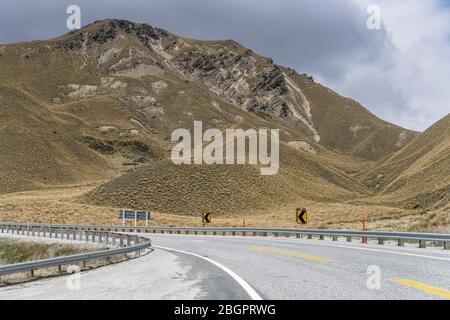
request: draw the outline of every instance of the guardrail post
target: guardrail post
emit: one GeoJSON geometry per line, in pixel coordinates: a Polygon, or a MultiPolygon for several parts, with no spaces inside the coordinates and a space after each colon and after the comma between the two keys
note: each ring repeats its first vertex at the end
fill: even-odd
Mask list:
{"type": "Polygon", "coordinates": [[[275,237],[279,237],[279,233],[277,232],[275,232],[274,235],[275,237]]]}
{"type": "Polygon", "coordinates": [[[307,239],[312,239],[312,234],[308,234],[307,237],[307,239]]]}
{"type": "Polygon", "coordinates": [[[402,239],[398,239],[398,246],[404,246],[404,240],[402,239]]]}
{"type": "Polygon", "coordinates": [[[352,237],[351,236],[347,236],[346,239],[347,242],[351,242],[352,241],[352,237]]]}
{"type": "Polygon", "coordinates": [[[290,234],[289,233],[285,233],[285,237],[288,238],[290,237],[290,234]]]}
{"type": "Polygon", "coordinates": [[[324,235],[319,235],[319,240],[324,240],[324,235]]]}
{"type": "Polygon", "coordinates": [[[253,236],[257,236],[257,232],[253,232],[253,236]]]}
{"type": "Polygon", "coordinates": [[[384,239],[382,238],[378,238],[378,244],[380,245],[384,245],[384,239]]]}
{"type": "Polygon", "coordinates": [[[99,243],[103,243],[102,242],[103,233],[99,233],[99,243]]]}
{"type": "Polygon", "coordinates": [[[450,250],[450,242],[443,242],[443,246],[444,250],[450,250]]]}
{"type": "Polygon", "coordinates": [[[426,248],[426,241],[424,240],[419,240],[419,248],[426,248]]]}
{"type": "Polygon", "coordinates": [[[124,245],[124,235],[122,234],[120,234],[120,246],[123,247],[124,245]]]}
{"type": "Polygon", "coordinates": [[[126,241],[127,247],[130,246],[130,241],[131,243],[130,238],[130,237],[128,234],[126,237],[126,241]]]}
{"type": "Polygon", "coordinates": [[[296,233],[296,238],[301,238],[301,234],[300,233],[296,233]]]}
{"type": "Polygon", "coordinates": [[[332,241],[338,241],[338,236],[334,235],[332,237],[332,241]]]}

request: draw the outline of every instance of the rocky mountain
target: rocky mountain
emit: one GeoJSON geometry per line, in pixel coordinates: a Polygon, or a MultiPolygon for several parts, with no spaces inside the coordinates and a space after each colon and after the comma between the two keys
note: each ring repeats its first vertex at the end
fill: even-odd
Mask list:
{"type": "MultiPolygon", "coordinates": [[[[445,167],[449,157],[437,158],[439,152],[428,144],[429,133],[419,134],[386,122],[373,115],[356,101],[343,97],[318,83],[310,76],[276,64],[271,59],[259,55],[231,40],[219,41],[204,41],[188,39],[150,25],[110,19],[96,22],[52,40],[0,45],[0,149],[0,165],[2,174],[9,178],[0,180],[0,193],[46,188],[90,181],[99,181],[96,189],[77,200],[97,205],[143,207],[160,212],[190,214],[206,205],[223,214],[237,213],[251,209],[276,207],[281,202],[295,204],[306,198],[316,201],[347,201],[359,199],[370,202],[379,196],[386,202],[397,205],[395,192],[407,192],[416,178],[438,163],[445,167]],[[205,128],[280,128],[281,145],[280,174],[272,178],[256,176],[253,166],[224,166],[207,168],[175,166],[169,161],[170,135],[175,128],[192,128],[193,120],[202,120],[205,128]],[[414,166],[411,150],[423,159],[422,166],[414,166]]],[[[437,148],[448,155],[448,134],[437,148]]],[[[449,127],[446,121],[438,126],[449,127]]],[[[446,190],[443,184],[438,190],[446,190]]]]}

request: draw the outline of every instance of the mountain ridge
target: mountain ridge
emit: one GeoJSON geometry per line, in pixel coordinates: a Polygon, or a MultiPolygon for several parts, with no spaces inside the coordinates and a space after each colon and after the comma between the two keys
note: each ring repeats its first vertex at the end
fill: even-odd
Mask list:
{"type": "MultiPolygon", "coordinates": [[[[0,76],[0,111],[8,117],[0,117],[0,130],[4,130],[14,121],[30,129],[22,133],[21,148],[32,150],[43,141],[52,141],[46,152],[35,150],[32,159],[23,158],[13,169],[10,164],[17,151],[2,138],[2,148],[11,158],[0,157],[0,165],[11,178],[0,183],[0,194],[89,181],[108,181],[77,200],[103,206],[111,205],[156,206],[141,198],[169,194],[163,205],[154,207],[160,212],[190,214],[204,203],[215,204],[213,209],[226,215],[269,205],[264,196],[277,199],[276,192],[284,195],[277,198],[293,205],[307,199],[322,201],[381,201],[396,207],[429,208],[429,197],[422,198],[427,187],[433,196],[446,191],[444,183],[434,190],[430,181],[416,196],[407,188],[403,191],[419,198],[412,201],[394,194],[405,184],[410,184],[408,172],[414,163],[405,154],[420,144],[424,160],[435,148],[426,148],[429,132],[420,133],[405,129],[380,119],[354,100],[344,97],[314,81],[313,77],[273,63],[272,59],[261,56],[232,40],[201,40],[189,39],[149,25],[114,19],[98,21],[53,39],[5,45],[0,45],[0,64],[4,71],[0,76]],[[217,207],[229,192],[221,190],[216,178],[224,175],[218,169],[205,170],[173,168],[169,162],[170,134],[176,128],[191,128],[194,120],[202,120],[205,128],[280,128],[281,146],[281,175],[270,181],[254,176],[252,168],[221,169],[234,177],[237,184],[249,189],[254,184],[262,184],[257,194],[247,196],[251,201],[228,201],[225,210],[217,207]],[[146,179],[157,181],[159,173],[170,182],[170,171],[178,172],[179,177],[173,177],[173,183],[188,182],[192,172],[202,181],[211,188],[211,196],[201,186],[193,190],[192,207],[176,202],[176,193],[166,183],[147,184],[146,179]],[[38,112],[43,118],[54,121],[59,136],[51,140],[52,126],[44,121],[26,122],[23,112],[30,114],[38,112]],[[28,173],[29,167],[34,172],[46,172],[47,181],[28,173]],[[114,183],[123,184],[121,195],[113,195],[114,183]],[[295,181],[301,181],[303,188],[297,188],[295,181]],[[2,91],[9,98],[2,102],[2,91]],[[20,115],[13,112],[24,108],[20,115]],[[33,99],[24,99],[23,93],[33,99]]],[[[437,152],[445,155],[448,145],[444,143],[437,152]]],[[[440,132],[446,129],[447,122],[436,130],[440,132]]],[[[433,161],[425,161],[428,167],[433,166],[433,161]]],[[[439,163],[447,163],[446,156],[439,163]]]]}

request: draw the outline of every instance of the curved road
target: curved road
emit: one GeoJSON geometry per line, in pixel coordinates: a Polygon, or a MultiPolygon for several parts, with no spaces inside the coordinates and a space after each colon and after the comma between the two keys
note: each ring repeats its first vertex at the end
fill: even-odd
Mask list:
{"type": "Polygon", "coordinates": [[[434,248],[421,249],[413,247],[400,248],[393,245],[384,245],[352,243],[286,238],[225,236],[150,234],[155,251],[143,257],[81,274],[84,286],[80,291],[67,290],[65,277],[42,280],[21,285],[0,289],[0,299],[35,298],[139,299],[300,299],[450,299],[450,251],[434,248]],[[122,286],[114,285],[118,278],[123,280],[122,286]]]}
{"type": "MultiPolygon", "coordinates": [[[[314,240],[259,237],[236,237],[181,235],[163,235],[155,234],[151,236],[153,245],[177,249],[205,256],[231,269],[247,282],[264,299],[450,299],[450,252],[440,249],[422,249],[410,247],[400,248],[393,245],[380,246],[376,244],[364,244],[314,240]],[[376,286],[377,275],[376,271],[380,271],[380,287],[376,286]]],[[[175,253],[180,256],[184,254],[175,253]]]]}

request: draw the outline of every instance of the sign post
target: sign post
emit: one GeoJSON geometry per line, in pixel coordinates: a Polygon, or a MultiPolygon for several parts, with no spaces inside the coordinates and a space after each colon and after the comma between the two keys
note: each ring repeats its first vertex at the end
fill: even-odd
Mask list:
{"type": "Polygon", "coordinates": [[[297,208],[296,211],[296,220],[298,225],[306,225],[308,220],[307,208],[297,208]]]}
{"type": "Polygon", "coordinates": [[[208,212],[204,212],[202,216],[202,222],[204,227],[206,225],[204,224],[211,223],[212,219],[212,213],[208,212]]]}
{"type": "MultiPolygon", "coordinates": [[[[134,222],[135,228],[138,224],[138,220],[145,220],[146,222],[146,226],[148,226],[148,222],[151,218],[151,212],[146,211],[128,210],[120,210],[119,216],[122,220],[122,225],[125,226],[125,220],[134,220],[134,222]]],[[[130,225],[132,225],[132,221],[130,221],[130,225]]]]}

